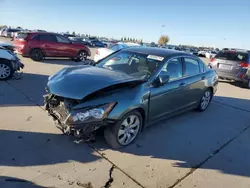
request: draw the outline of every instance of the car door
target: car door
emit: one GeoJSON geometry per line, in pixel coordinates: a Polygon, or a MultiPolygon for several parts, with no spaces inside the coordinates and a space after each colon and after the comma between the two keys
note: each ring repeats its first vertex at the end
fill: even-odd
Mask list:
{"type": "Polygon", "coordinates": [[[194,57],[190,56],[191,57],[184,57],[182,58],[184,67],[184,71],[185,87],[183,87],[183,91],[185,94],[185,98],[186,108],[189,108],[196,105],[200,100],[205,90],[206,82],[206,78],[205,67],[204,63],[200,60],[194,57]]]}
{"type": "Polygon", "coordinates": [[[39,38],[40,47],[46,55],[46,56],[57,57],[55,56],[60,56],[60,54],[58,50],[58,46],[59,48],[55,35],[49,34],[41,34],[40,33],[39,38]]]}
{"type": "Polygon", "coordinates": [[[74,46],[70,40],[63,36],[57,35],[56,34],[56,38],[58,43],[58,50],[62,57],[75,57],[76,55],[75,49],[74,46]]]}
{"type": "Polygon", "coordinates": [[[158,75],[165,74],[169,75],[170,79],[169,79],[168,83],[158,87],[151,87],[150,92],[150,96],[149,117],[149,121],[152,122],[157,121],[157,120],[170,115],[179,111],[186,105],[185,102],[184,84],[183,71],[183,63],[180,56],[179,58],[173,58],[167,61],[158,75]]]}

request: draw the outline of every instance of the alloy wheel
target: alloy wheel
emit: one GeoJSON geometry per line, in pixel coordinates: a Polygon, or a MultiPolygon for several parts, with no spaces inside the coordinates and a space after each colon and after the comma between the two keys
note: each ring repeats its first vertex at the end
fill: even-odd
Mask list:
{"type": "Polygon", "coordinates": [[[5,64],[0,64],[0,77],[1,79],[5,79],[9,77],[11,74],[11,70],[9,66],[5,64]]]}
{"type": "Polygon", "coordinates": [[[211,92],[208,90],[207,90],[202,98],[201,105],[201,109],[204,110],[207,108],[210,102],[211,98],[211,92]]]}
{"type": "Polygon", "coordinates": [[[87,56],[85,52],[79,52],[78,57],[79,60],[82,61],[88,58],[87,57],[87,56]]]}
{"type": "Polygon", "coordinates": [[[126,117],[121,124],[119,129],[118,132],[118,142],[122,145],[127,145],[133,141],[136,137],[140,129],[141,123],[139,117],[135,115],[131,115],[127,117],[126,117]]]}

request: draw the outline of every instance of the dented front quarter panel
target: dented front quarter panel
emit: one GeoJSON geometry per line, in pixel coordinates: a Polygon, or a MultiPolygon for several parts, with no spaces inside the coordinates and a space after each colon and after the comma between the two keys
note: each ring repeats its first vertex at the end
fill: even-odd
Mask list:
{"type": "Polygon", "coordinates": [[[103,104],[112,102],[116,102],[117,103],[110,113],[109,114],[107,118],[115,121],[119,120],[127,113],[132,110],[139,109],[144,111],[145,119],[146,122],[147,120],[148,115],[149,101],[150,91],[147,83],[143,83],[131,88],[125,88],[110,94],[102,95],[95,98],[82,103],[74,107],[73,110],[77,110],[93,106],[97,106],[103,104]]]}

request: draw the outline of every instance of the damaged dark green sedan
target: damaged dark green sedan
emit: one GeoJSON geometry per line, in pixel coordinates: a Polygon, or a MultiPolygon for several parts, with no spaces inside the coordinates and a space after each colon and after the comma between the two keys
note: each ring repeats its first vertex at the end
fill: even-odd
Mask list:
{"type": "Polygon", "coordinates": [[[100,61],[94,66],[87,65],[65,68],[50,77],[47,86],[48,93],[45,97],[45,108],[58,124],[64,133],[71,134],[87,138],[92,136],[99,127],[104,127],[104,135],[107,142],[112,148],[118,148],[130,144],[146,126],[153,124],[158,121],[191,109],[197,109],[200,111],[205,111],[209,105],[212,98],[217,89],[218,77],[215,71],[207,67],[200,59],[195,56],[182,52],[157,48],[132,47],[114,53],[100,61]]]}

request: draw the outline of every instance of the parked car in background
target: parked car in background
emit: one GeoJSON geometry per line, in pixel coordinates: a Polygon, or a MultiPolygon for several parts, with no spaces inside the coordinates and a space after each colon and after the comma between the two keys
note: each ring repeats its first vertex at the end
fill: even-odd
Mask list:
{"type": "Polygon", "coordinates": [[[209,59],[214,58],[217,53],[216,51],[208,51],[205,53],[205,57],[209,59]]]}
{"type": "Polygon", "coordinates": [[[3,80],[7,80],[11,78],[17,70],[18,71],[24,68],[24,66],[21,62],[19,58],[7,47],[11,46],[7,44],[0,44],[0,81],[3,80]]]}
{"type": "Polygon", "coordinates": [[[2,28],[0,31],[0,36],[4,36],[4,32],[9,28],[2,28]]]}
{"type": "Polygon", "coordinates": [[[196,109],[200,111],[205,111],[208,107],[217,88],[218,82],[218,77],[215,71],[209,68],[197,57],[186,53],[158,48],[130,47],[117,52],[103,59],[95,66],[78,66],[65,68],[50,77],[46,87],[49,93],[45,96],[45,108],[58,124],[60,128],[64,133],[89,138],[91,134],[101,127],[104,127],[104,136],[108,144],[113,148],[118,148],[126,146],[133,142],[144,128],[157,122],[172,116],[192,109],[196,109]]]}
{"type": "Polygon", "coordinates": [[[15,38],[14,43],[15,48],[17,53],[21,54],[21,55],[29,57],[34,60],[36,61],[40,61],[41,60],[45,57],[67,57],[75,60],[76,61],[80,61],[84,60],[89,56],[91,55],[90,50],[84,45],[80,43],[72,43],[68,38],[56,33],[42,32],[25,32],[20,34],[15,38]]]}
{"type": "Polygon", "coordinates": [[[23,29],[13,29],[11,33],[11,37],[14,38],[16,36],[17,36],[18,33],[23,31],[23,29]]]}
{"type": "Polygon", "coordinates": [[[90,40],[88,41],[90,46],[95,47],[107,47],[107,44],[104,43],[98,40],[90,40]]]}
{"type": "Polygon", "coordinates": [[[61,34],[65,37],[69,38],[70,37],[77,37],[75,35],[66,33],[61,34]]]}
{"type": "Polygon", "coordinates": [[[113,45],[114,44],[116,44],[114,42],[106,40],[102,40],[100,41],[106,45],[106,47],[109,47],[113,45]]]}
{"type": "Polygon", "coordinates": [[[87,38],[79,37],[69,37],[67,38],[73,42],[71,43],[81,43],[85,45],[88,45],[90,43],[86,42],[87,38]]]}
{"type": "Polygon", "coordinates": [[[94,61],[97,62],[101,59],[102,59],[107,56],[116,51],[126,48],[133,46],[140,46],[139,44],[133,43],[125,43],[119,42],[119,43],[111,45],[110,47],[106,48],[100,48],[96,50],[96,53],[94,57],[94,61]]]}
{"type": "Polygon", "coordinates": [[[15,35],[13,34],[22,30],[20,29],[15,29],[9,28],[3,31],[3,36],[6,37],[12,37],[15,35]]]}
{"type": "Polygon", "coordinates": [[[194,54],[192,55],[198,56],[198,50],[196,49],[191,48],[190,50],[191,54],[194,54]]]}
{"type": "Polygon", "coordinates": [[[48,32],[46,30],[36,29],[37,30],[32,30],[35,32],[48,32]]]}
{"type": "Polygon", "coordinates": [[[238,49],[240,50],[234,49],[229,49],[228,47],[228,50],[223,50],[218,53],[215,57],[210,60],[209,66],[215,70],[218,74],[219,78],[223,79],[236,81],[241,82],[248,88],[250,88],[250,53],[248,50],[244,50],[238,49]]]}
{"type": "Polygon", "coordinates": [[[206,57],[206,51],[205,50],[201,50],[199,51],[198,52],[198,56],[201,57],[206,57]]]}

